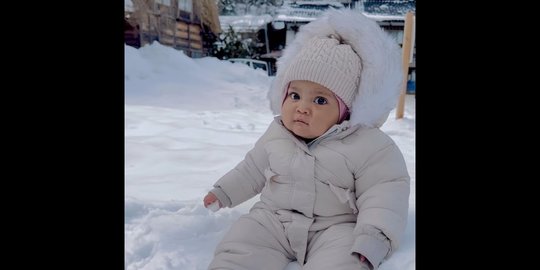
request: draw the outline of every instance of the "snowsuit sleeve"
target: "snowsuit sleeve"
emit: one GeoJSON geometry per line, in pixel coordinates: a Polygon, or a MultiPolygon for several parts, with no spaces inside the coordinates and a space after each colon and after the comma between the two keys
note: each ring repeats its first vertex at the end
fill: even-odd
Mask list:
{"type": "Polygon", "coordinates": [[[268,167],[268,157],[264,148],[264,136],[258,140],[253,149],[248,152],[243,160],[233,169],[220,178],[214,185],[214,188],[210,192],[214,193],[224,207],[234,207],[260,193],[265,185],[266,180],[264,176],[264,169],[268,167]]]}
{"type": "Polygon", "coordinates": [[[356,238],[351,251],[364,255],[376,270],[384,259],[389,257],[393,251],[398,247],[400,239],[404,233],[407,222],[410,187],[410,180],[402,153],[392,141],[373,153],[368,160],[355,171],[356,203],[358,211],[357,224],[353,232],[356,238]]]}

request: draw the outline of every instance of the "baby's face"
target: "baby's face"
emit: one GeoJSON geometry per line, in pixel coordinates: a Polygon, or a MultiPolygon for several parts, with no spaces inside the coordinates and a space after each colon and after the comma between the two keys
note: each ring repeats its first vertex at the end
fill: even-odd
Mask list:
{"type": "Polygon", "coordinates": [[[338,102],[332,91],[322,85],[309,81],[300,80],[290,82],[287,96],[282,106],[281,110],[282,120],[286,128],[298,136],[303,138],[310,139],[316,138],[323,134],[338,121],[339,115],[339,107],[338,102]]]}

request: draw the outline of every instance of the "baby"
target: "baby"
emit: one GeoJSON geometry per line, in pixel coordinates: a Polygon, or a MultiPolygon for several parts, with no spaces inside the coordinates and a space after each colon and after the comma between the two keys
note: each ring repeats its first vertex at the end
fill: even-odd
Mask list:
{"type": "Polygon", "coordinates": [[[239,164],[216,182],[213,189],[204,197],[204,206],[234,207],[260,193],[260,200],[254,204],[249,213],[242,216],[232,226],[217,247],[209,269],[271,269],[282,270],[290,261],[297,260],[304,269],[318,270],[377,269],[383,260],[387,259],[398,246],[407,222],[410,181],[403,156],[393,140],[379,129],[395,106],[400,92],[402,79],[400,49],[394,40],[381,30],[377,24],[356,11],[348,10],[340,11],[332,10],[302,28],[278,62],[278,71],[269,93],[272,110],[277,115],[267,130],[239,164]]]}

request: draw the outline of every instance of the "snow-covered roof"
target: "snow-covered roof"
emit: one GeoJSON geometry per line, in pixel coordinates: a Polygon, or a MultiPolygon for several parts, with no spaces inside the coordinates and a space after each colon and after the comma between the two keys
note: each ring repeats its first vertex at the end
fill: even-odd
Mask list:
{"type": "Polygon", "coordinates": [[[278,21],[282,21],[309,22],[314,20],[322,14],[325,10],[330,9],[341,9],[345,7],[342,3],[333,1],[298,1],[294,2],[290,1],[286,1],[282,7],[278,9],[277,13],[278,14],[274,16],[274,20],[278,21]]]}
{"type": "Polygon", "coordinates": [[[223,31],[226,31],[229,27],[230,24],[236,32],[248,32],[257,31],[262,28],[268,23],[272,22],[273,18],[267,14],[262,15],[254,15],[232,16],[219,16],[220,24],[223,31]]]}
{"type": "Polygon", "coordinates": [[[296,6],[331,6],[337,8],[344,8],[344,6],[342,3],[333,1],[297,1],[295,2],[296,6]]]}
{"type": "Polygon", "coordinates": [[[372,19],[376,21],[380,21],[397,20],[401,20],[401,21],[405,20],[405,15],[393,15],[375,14],[370,14],[363,12],[363,14],[367,17],[372,19]]]}
{"type": "Polygon", "coordinates": [[[397,16],[401,15],[405,15],[409,11],[415,12],[416,4],[416,0],[365,0],[363,3],[363,11],[369,14],[376,15],[374,14],[387,15],[395,15],[397,16]]]}
{"type": "MultiPolygon", "coordinates": [[[[295,22],[311,22],[320,16],[326,9],[340,9],[345,8],[343,4],[339,2],[329,1],[298,1],[294,2],[290,1],[286,1],[282,7],[278,9],[277,15],[274,16],[274,21],[295,22]]],[[[408,10],[415,10],[415,0],[366,0],[361,10],[363,9],[363,14],[376,21],[403,20],[405,19],[405,15],[408,10]]]]}
{"type": "MultiPolygon", "coordinates": [[[[265,24],[275,21],[308,23],[318,18],[326,9],[339,9],[344,8],[342,3],[328,0],[326,1],[296,1],[295,3],[291,1],[285,1],[285,4],[277,10],[277,14],[273,16],[268,14],[260,15],[227,16],[223,15],[219,16],[221,28],[225,32],[231,24],[233,29],[238,32],[254,32],[264,28],[265,24]],[[310,6],[310,8],[305,7],[310,6]]],[[[412,9],[414,13],[415,1],[407,0],[381,0],[377,1],[367,1],[369,7],[363,11],[363,14],[376,21],[391,21],[393,20],[404,21],[406,11],[412,9]],[[391,13],[378,13],[382,11],[387,11],[391,13]]]]}
{"type": "Polygon", "coordinates": [[[291,15],[279,14],[274,17],[274,21],[294,22],[309,22],[314,20],[318,17],[312,16],[297,16],[291,15]]]}
{"type": "MultiPolygon", "coordinates": [[[[293,22],[310,22],[316,19],[316,17],[310,17],[292,16],[280,14],[274,17],[274,21],[293,22]]],[[[405,20],[405,15],[393,15],[371,14],[367,14],[369,13],[362,12],[365,16],[376,21],[388,21],[392,20],[403,21],[405,20]]]]}

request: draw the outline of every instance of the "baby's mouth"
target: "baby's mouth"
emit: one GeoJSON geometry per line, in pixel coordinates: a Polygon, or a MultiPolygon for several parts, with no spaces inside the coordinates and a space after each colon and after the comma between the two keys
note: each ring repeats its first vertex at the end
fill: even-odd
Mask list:
{"type": "Polygon", "coordinates": [[[309,125],[308,123],[302,120],[298,119],[297,119],[293,121],[295,122],[302,123],[302,124],[309,125]]]}

